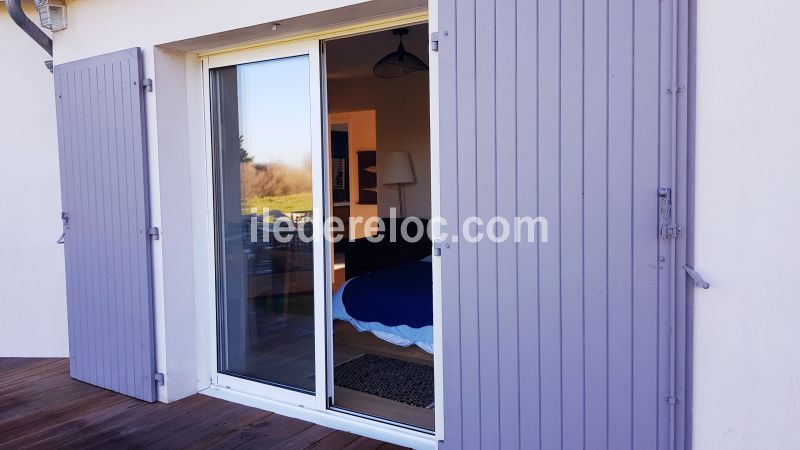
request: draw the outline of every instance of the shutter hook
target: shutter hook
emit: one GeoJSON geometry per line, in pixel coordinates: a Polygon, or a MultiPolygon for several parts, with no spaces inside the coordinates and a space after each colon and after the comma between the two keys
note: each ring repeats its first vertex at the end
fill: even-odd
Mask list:
{"type": "Polygon", "coordinates": [[[705,289],[709,289],[710,285],[702,276],[691,267],[685,264],[683,267],[684,270],[694,282],[695,287],[705,289]]]}
{"type": "Polygon", "coordinates": [[[69,217],[67,213],[63,212],[61,213],[62,227],[62,233],[55,243],[60,244],[64,244],[65,237],[68,226],[69,217]]]}

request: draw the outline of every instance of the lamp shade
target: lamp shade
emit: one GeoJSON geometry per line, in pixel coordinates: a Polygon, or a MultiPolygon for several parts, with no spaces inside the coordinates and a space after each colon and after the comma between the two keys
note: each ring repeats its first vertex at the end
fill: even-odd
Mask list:
{"type": "Polygon", "coordinates": [[[390,152],[385,157],[383,170],[381,174],[383,184],[407,184],[415,182],[410,156],[407,152],[390,152]]]}
{"type": "Polygon", "coordinates": [[[377,77],[385,79],[397,78],[418,71],[429,71],[428,66],[419,58],[411,53],[407,52],[402,42],[402,37],[410,31],[406,28],[394,29],[393,34],[399,37],[400,41],[397,50],[385,56],[374,65],[373,72],[377,77]]]}

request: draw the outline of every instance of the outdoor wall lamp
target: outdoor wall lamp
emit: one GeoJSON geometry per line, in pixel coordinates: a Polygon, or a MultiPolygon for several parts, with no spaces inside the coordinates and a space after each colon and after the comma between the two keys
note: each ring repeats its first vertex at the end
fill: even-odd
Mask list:
{"type": "Polygon", "coordinates": [[[54,32],[63,30],[67,28],[66,5],[64,0],[36,0],[36,4],[39,16],[41,26],[54,32]]]}

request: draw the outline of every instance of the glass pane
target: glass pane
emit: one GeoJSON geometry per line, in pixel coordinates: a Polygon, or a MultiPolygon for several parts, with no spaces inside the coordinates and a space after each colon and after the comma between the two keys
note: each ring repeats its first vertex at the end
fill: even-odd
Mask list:
{"type": "Polygon", "coordinates": [[[312,213],[311,124],[308,55],[215,69],[211,73],[212,105],[212,134],[216,190],[219,368],[220,372],[314,393],[314,277],[311,221],[312,213]]]}

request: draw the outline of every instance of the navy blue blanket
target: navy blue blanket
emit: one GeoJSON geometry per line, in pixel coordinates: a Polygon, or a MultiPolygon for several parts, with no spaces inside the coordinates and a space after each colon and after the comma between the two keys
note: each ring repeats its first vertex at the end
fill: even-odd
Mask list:
{"type": "Polygon", "coordinates": [[[406,325],[413,328],[419,328],[433,325],[432,292],[432,266],[430,262],[412,261],[388,268],[366,273],[349,280],[342,293],[342,301],[348,314],[357,320],[367,322],[378,322],[388,326],[406,325]]]}

